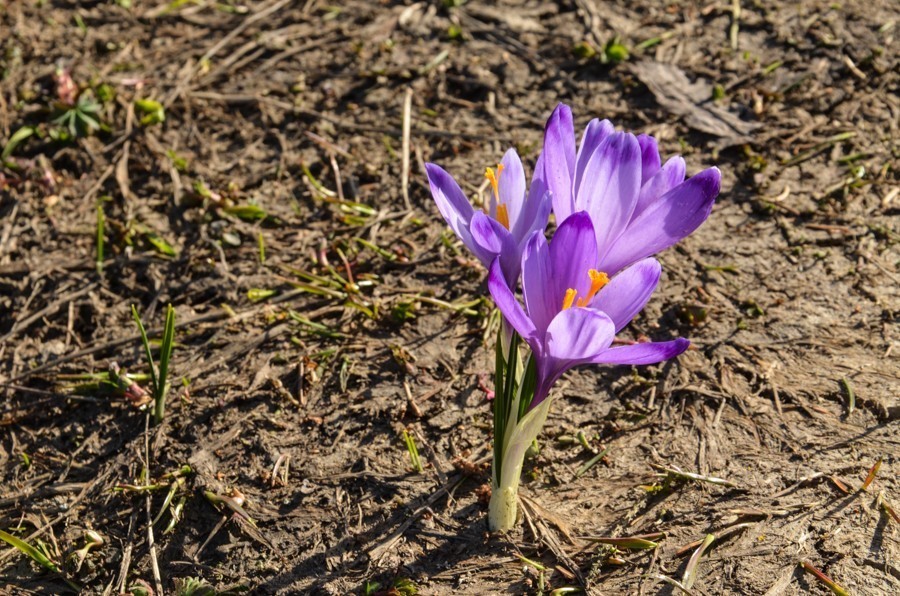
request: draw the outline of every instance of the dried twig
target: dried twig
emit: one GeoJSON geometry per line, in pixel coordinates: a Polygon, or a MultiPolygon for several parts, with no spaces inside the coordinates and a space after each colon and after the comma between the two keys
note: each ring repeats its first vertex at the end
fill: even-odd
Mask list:
{"type": "Polygon", "coordinates": [[[401,160],[402,158],[401,183],[401,188],[406,210],[410,210],[411,206],[409,194],[410,154],[411,109],[411,105],[413,92],[411,88],[406,88],[403,104],[402,139],[401,160]]]}

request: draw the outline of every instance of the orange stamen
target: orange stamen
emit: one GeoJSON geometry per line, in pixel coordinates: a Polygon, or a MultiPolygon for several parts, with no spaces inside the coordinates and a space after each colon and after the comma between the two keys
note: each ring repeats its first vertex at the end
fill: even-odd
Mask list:
{"type": "Polygon", "coordinates": [[[562,306],[562,310],[568,309],[572,307],[576,296],[577,292],[574,288],[570,288],[566,290],[566,292],[562,306]]]}
{"type": "Polygon", "coordinates": [[[509,231],[510,226],[507,205],[503,204],[497,204],[497,215],[496,220],[501,224],[509,231]]]}
{"type": "Polygon", "coordinates": [[[607,274],[591,268],[588,273],[591,280],[591,285],[590,289],[585,297],[579,299],[577,305],[581,307],[586,306],[594,297],[609,281],[609,279],[607,274]]]}
{"type": "Polygon", "coordinates": [[[490,167],[486,168],[485,173],[485,178],[490,182],[493,192],[494,197],[499,201],[499,178],[504,168],[503,168],[502,164],[498,164],[496,172],[490,167]]]}

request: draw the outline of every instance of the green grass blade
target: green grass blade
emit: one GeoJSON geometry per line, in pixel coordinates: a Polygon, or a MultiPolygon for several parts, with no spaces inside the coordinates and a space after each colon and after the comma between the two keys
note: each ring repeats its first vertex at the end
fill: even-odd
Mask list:
{"type": "Polygon", "coordinates": [[[174,346],[175,316],[175,311],[170,303],[167,308],[167,314],[161,346],[157,392],[155,394],[155,404],[154,417],[157,424],[161,422],[165,413],[165,402],[168,384],[167,381],[169,365],[174,346]]]}
{"type": "Polygon", "coordinates": [[[133,318],[139,330],[150,370],[152,384],[154,396],[156,396],[159,385],[156,368],[153,360],[151,347],[149,341],[146,331],[136,308],[133,304],[132,307],[132,312],[133,318]]]}
{"type": "Polygon", "coordinates": [[[3,151],[0,154],[0,160],[4,161],[12,154],[16,147],[26,139],[34,134],[37,130],[33,127],[27,126],[23,126],[12,135],[4,147],[3,151]]]}
{"type": "Polygon", "coordinates": [[[104,247],[105,227],[105,215],[103,209],[102,203],[98,202],[97,207],[97,221],[96,244],[96,269],[98,274],[102,274],[105,246],[104,247]]]}
{"type": "Polygon", "coordinates": [[[38,549],[26,542],[0,529],[0,539],[30,558],[36,563],[47,570],[57,574],[67,583],[70,588],[79,593],[82,587],[64,577],[58,566],[38,549]]]}
{"type": "Polygon", "coordinates": [[[0,529],[0,539],[6,542],[30,558],[35,562],[46,569],[53,572],[59,572],[59,567],[39,550],[26,542],[0,529]]]}
{"type": "Polygon", "coordinates": [[[416,472],[421,473],[423,472],[423,468],[413,434],[404,429],[402,432],[402,437],[404,441],[410,457],[411,463],[416,472]]]}

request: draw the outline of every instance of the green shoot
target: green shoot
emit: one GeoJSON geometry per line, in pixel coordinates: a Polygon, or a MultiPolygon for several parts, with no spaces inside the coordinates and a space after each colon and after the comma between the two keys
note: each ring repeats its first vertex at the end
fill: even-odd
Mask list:
{"type": "MultiPolygon", "coordinates": [[[[47,557],[43,552],[26,542],[0,529],[0,539],[12,546],[30,558],[36,563],[47,570],[57,574],[62,575],[61,571],[57,564],[47,557]]],[[[69,585],[69,587],[77,592],[81,589],[78,585],[63,577],[64,581],[69,585]]]]}
{"type": "Polygon", "coordinates": [[[848,399],[847,416],[853,415],[852,414],[855,409],[856,405],[856,397],[848,379],[844,378],[840,378],[840,383],[847,395],[848,399]]]}
{"type": "Polygon", "coordinates": [[[98,274],[102,275],[104,255],[105,219],[102,203],[98,201],[97,208],[97,217],[96,248],[96,269],[98,274]]]}
{"type": "Polygon", "coordinates": [[[258,239],[258,243],[259,265],[265,265],[266,258],[266,254],[265,241],[263,233],[259,231],[257,241],[258,239]]]}
{"type": "Polygon", "coordinates": [[[149,340],[146,331],[135,306],[132,305],[132,314],[139,330],[151,373],[152,393],[154,404],[154,420],[156,424],[162,423],[165,413],[165,400],[167,392],[167,381],[169,365],[174,345],[175,310],[170,304],[167,309],[167,314],[160,349],[160,357],[158,370],[154,363],[149,340]]]}
{"type": "Polygon", "coordinates": [[[149,126],[160,123],[165,122],[165,110],[163,105],[157,101],[149,99],[138,99],[134,101],[134,106],[136,110],[141,116],[140,122],[142,126],[149,126]]]}
{"type": "Polygon", "coordinates": [[[584,464],[576,471],[575,476],[577,478],[584,474],[600,461],[604,457],[605,457],[609,450],[609,448],[605,448],[600,452],[584,464]]]}
{"type": "Polygon", "coordinates": [[[416,472],[421,473],[423,472],[423,468],[413,434],[404,429],[402,432],[402,437],[404,441],[410,457],[411,463],[416,472]]]}
{"type": "Polygon", "coordinates": [[[13,133],[0,154],[0,161],[5,161],[13,152],[17,146],[29,137],[35,134],[36,130],[34,127],[27,126],[23,126],[13,133]]]}
{"type": "Polygon", "coordinates": [[[53,120],[54,124],[59,125],[59,129],[50,131],[50,136],[56,140],[66,141],[74,138],[87,136],[101,129],[101,124],[99,120],[99,113],[102,107],[94,98],[91,90],[87,90],[79,95],[74,105],[70,106],[65,106],[53,120]]]}

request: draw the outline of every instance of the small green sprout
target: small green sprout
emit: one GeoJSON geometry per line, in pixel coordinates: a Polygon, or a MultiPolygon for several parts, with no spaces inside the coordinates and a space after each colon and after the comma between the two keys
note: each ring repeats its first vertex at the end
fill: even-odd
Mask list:
{"type": "Polygon", "coordinates": [[[168,388],[168,368],[174,346],[175,311],[171,304],[168,307],[160,349],[159,369],[155,366],[149,341],[147,334],[136,307],[132,304],[132,314],[141,336],[151,373],[152,393],[154,401],[154,420],[157,425],[162,422],[165,412],[165,401],[168,388]]]}
{"type": "Polygon", "coordinates": [[[416,472],[421,473],[423,472],[423,468],[413,434],[404,429],[401,434],[410,457],[411,463],[416,472]]]}
{"type": "Polygon", "coordinates": [[[149,99],[138,99],[134,101],[135,110],[141,115],[140,122],[142,126],[150,126],[161,123],[165,121],[165,110],[163,105],[157,101],[149,99]]]}
{"type": "Polygon", "coordinates": [[[18,550],[40,566],[53,573],[60,575],[69,587],[77,592],[81,590],[80,586],[64,577],[60,567],[42,550],[0,529],[0,539],[18,550]]]}

